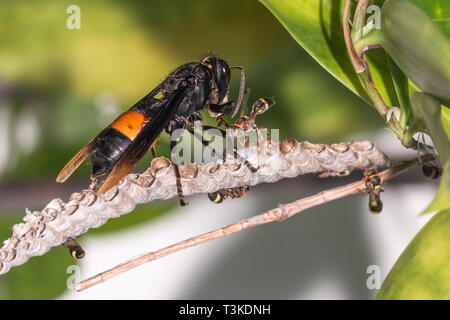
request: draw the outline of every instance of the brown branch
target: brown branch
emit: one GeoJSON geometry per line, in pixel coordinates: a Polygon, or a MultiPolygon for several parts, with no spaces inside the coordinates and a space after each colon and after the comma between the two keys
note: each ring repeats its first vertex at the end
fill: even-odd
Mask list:
{"type": "MultiPolygon", "coordinates": [[[[277,221],[282,221],[295,215],[305,210],[337,199],[367,191],[366,178],[340,187],[333,188],[288,204],[280,205],[276,208],[250,218],[241,220],[237,222],[213,231],[179,242],[158,250],[145,254],[114,267],[104,272],[98,274],[79,283],[74,287],[76,291],[81,291],[103,282],[119,274],[130,270],[142,264],[159,259],[163,257],[188,248],[241,231],[258,226],[277,221]]],[[[383,171],[378,174],[384,183],[396,175],[411,167],[416,163],[429,160],[433,157],[425,156],[422,158],[404,162],[383,171]]]]}

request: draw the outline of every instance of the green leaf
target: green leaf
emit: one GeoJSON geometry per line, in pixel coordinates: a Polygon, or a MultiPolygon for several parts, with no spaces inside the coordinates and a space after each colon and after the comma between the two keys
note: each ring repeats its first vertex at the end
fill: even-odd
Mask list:
{"type": "Polygon", "coordinates": [[[390,57],[388,55],[388,63],[392,77],[392,78],[399,102],[401,110],[400,122],[404,128],[405,127],[410,117],[411,112],[411,108],[409,96],[409,88],[408,79],[406,76],[390,57]]]}
{"type": "MultiPolygon", "coordinates": [[[[344,43],[341,20],[343,9],[344,1],[330,0],[260,0],[274,15],[300,45],[328,71],[355,93],[369,102],[368,96],[361,85],[348,57],[344,43]]],[[[377,49],[367,54],[373,77],[379,91],[387,105],[399,105],[394,85],[391,80],[388,63],[384,56],[377,49]]],[[[441,30],[446,37],[450,39],[450,2],[443,0],[426,1],[420,0],[409,0],[424,11],[441,30]]],[[[417,91],[417,87],[410,81],[408,90],[412,93],[417,91]]],[[[380,7],[384,0],[377,0],[372,2],[380,7]]],[[[421,43],[429,45],[430,38],[421,43]]],[[[433,46],[429,46],[430,51],[433,46]]],[[[442,59],[439,61],[448,61],[442,59]]]]}
{"type": "Polygon", "coordinates": [[[443,106],[442,105],[441,112],[441,123],[446,133],[448,138],[450,139],[450,108],[443,106]]]}
{"type": "Polygon", "coordinates": [[[432,202],[422,213],[436,212],[434,211],[444,210],[450,208],[450,161],[447,161],[443,169],[443,172],[439,186],[435,196],[432,202]]]}
{"type": "Polygon", "coordinates": [[[446,0],[435,0],[431,1],[427,0],[426,1],[422,0],[408,0],[422,9],[439,27],[448,39],[450,39],[450,2],[446,0]]]}
{"type": "Polygon", "coordinates": [[[450,210],[438,212],[415,237],[401,255],[387,276],[375,298],[378,299],[450,299],[450,229],[450,210]]]}
{"type": "Polygon", "coordinates": [[[414,114],[418,121],[422,122],[425,126],[427,131],[430,135],[439,154],[441,161],[445,164],[450,158],[450,142],[441,122],[441,109],[446,107],[442,107],[440,102],[436,98],[429,94],[416,92],[413,96],[411,101],[414,114]]]}
{"type": "MultiPolygon", "coordinates": [[[[322,66],[342,83],[355,93],[367,101],[370,101],[355,71],[347,54],[343,36],[341,19],[343,10],[344,1],[328,0],[260,0],[274,15],[301,46],[322,66]]],[[[379,91],[388,105],[398,105],[398,102],[386,58],[382,51],[375,52],[370,52],[369,61],[371,65],[372,75],[379,91]]]]}
{"type": "Polygon", "coordinates": [[[442,30],[423,10],[407,0],[387,0],[382,7],[381,18],[381,29],[373,31],[371,36],[376,35],[377,40],[401,69],[421,90],[447,101],[450,101],[450,66],[447,61],[450,61],[450,42],[442,30]]]}

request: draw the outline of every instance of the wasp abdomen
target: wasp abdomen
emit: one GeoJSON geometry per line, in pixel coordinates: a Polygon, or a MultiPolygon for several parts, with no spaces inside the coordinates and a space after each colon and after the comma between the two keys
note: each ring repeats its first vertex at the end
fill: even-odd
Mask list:
{"type": "Polygon", "coordinates": [[[106,173],[110,171],[123,153],[124,150],[129,146],[132,141],[129,137],[125,136],[124,134],[113,128],[110,128],[105,131],[98,144],[98,146],[92,155],[92,179],[98,176],[106,173]]]}
{"type": "Polygon", "coordinates": [[[149,119],[143,113],[136,111],[127,111],[120,116],[111,124],[111,128],[115,129],[130,139],[134,140],[141,130],[141,129],[149,119]]]}

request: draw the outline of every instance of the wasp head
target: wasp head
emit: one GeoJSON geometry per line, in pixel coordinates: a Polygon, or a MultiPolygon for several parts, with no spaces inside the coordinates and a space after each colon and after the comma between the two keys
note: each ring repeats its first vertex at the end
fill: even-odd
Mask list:
{"type": "Polygon", "coordinates": [[[219,95],[219,103],[223,101],[227,95],[230,81],[231,79],[231,71],[229,66],[227,62],[220,58],[216,56],[207,56],[202,60],[202,64],[208,67],[211,72],[214,81],[217,87],[219,95]]]}

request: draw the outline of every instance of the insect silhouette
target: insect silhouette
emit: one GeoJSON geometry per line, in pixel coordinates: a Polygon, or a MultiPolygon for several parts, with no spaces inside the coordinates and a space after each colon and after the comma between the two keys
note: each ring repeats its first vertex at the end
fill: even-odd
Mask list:
{"type": "MultiPolygon", "coordinates": [[[[166,79],[127,111],[118,116],[115,120],[86,145],[66,164],[57,177],[56,181],[61,183],[67,180],[71,175],[88,156],[92,154],[92,169],[91,173],[92,187],[99,195],[109,190],[128,174],[141,158],[151,149],[155,157],[154,147],[160,136],[164,131],[170,134],[177,129],[186,129],[191,132],[194,121],[202,121],[200,110],[207,109],[210,115],[217,120],[228,114],[236,115],[242,103],[245,86],[245,76],[243,67],[237,66],[231,66],[224,60],[217,56],[207,56],[199,62],[192,62],[184,64],[172,71],[166,79]],[[229,89],[232,69],[240,70],[240,87],[237,102],[228,101],[229,89]]],[[[178,166],[174,164],[179,199],[182,206],[187,204],[184,199],[178,166]]],[[[177,141],[171,141],[171,151],[175,146],[177,141]]]]}

